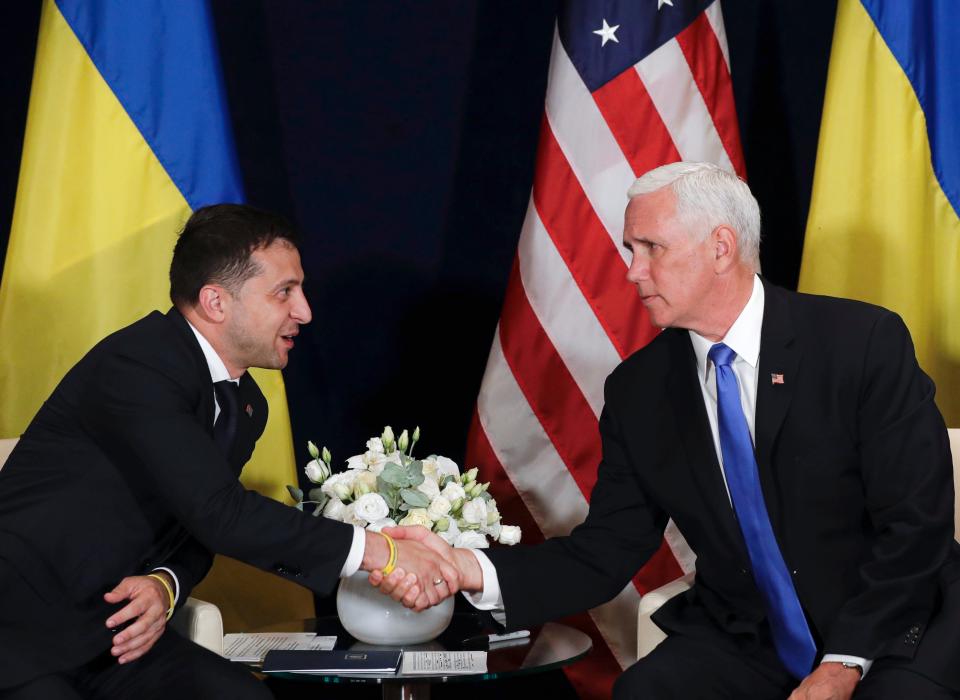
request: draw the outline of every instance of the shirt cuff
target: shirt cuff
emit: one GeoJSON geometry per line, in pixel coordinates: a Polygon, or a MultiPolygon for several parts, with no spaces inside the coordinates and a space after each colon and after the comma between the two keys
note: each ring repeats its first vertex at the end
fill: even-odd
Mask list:
{"type": "Polygon", "coordinates": [[[477,609],[487,611],[503,611],[504,607],[496,569],[490,560],[481,550],[471,549],[481,569],[483,577],[483,589],[479,592],[463,592],[466,599],[477,609]]]}
{"type": "Polygon", "coordinates": [[[162,571],[169,574],[174,583],[174,596],[173,607],[176,608],[179,598],[180,588],[178,579],[175,573],[170,568],[164,567],[157,567],[152,570],[155,571],[162,571]]]}
{"type": "Polygon", "coordinates": [[[821,663],[830,662],[841,663],[845,662],[859,665],[863,669],[863,673],[862,677],[865,677],[873,663],[873,659],[869,660],[861,657],[839,654],[824,654],[821,663]]]}
{"type": "Polygon", "coordinates": [[[358,571],[362,563],[365,550],[365,529],[355,525],[351,547],[349,551],[340,573],[340,578],[345,578],[350,576],[358,571]]]}

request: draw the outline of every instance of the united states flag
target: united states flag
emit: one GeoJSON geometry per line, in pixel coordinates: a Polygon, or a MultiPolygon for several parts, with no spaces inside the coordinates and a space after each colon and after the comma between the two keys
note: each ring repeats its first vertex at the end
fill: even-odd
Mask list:
{"type": "MultiPolygon", "coordinates": [[[[638,175],[658,165],[680,160],[711,161],[745,176],[730,78],[729,59],[719,0],[637,0],[633,2],[582,0],[564,3],[557,22],[533,188],[471,428],[467,454],[468,465],[480,465],[508,521],[523,525],[525,543],[567,533],[585,518],[601,455],[597,426],[605,377],[626,357],[644,345],[656,334],[635,290],[625,279],[630,256],[621,243],[627,189],[638,175]]],[[[614,676],[635,660],[637,607],[641,594],[693,569],[694,556],[671,523],[659,553],[613,601],[572,621],[594,637],[595,652],[567,672],[582,697],[608,697],[614,676]]]]}

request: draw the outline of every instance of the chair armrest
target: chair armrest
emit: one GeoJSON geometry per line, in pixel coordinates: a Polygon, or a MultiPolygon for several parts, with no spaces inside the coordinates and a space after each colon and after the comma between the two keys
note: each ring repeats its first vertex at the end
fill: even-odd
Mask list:
{"type": "Polygon", "coordinates": [[[671,598],[691,588],[694,580],[694,573],[690,573],[642,596],[639,606],[638,616],[637,659],[642,658],[652,651],[666,636],[663,632],[651,619],[652,614],[671,598]]]}
{"type": "Polygon", "coordinates": [[[221,614],[216,605],[190,597],[185,603],[181,609],[174,615],[169,624],[183,636],[208,649],[222,656],[223,650],[223,624],[221,614]]]}

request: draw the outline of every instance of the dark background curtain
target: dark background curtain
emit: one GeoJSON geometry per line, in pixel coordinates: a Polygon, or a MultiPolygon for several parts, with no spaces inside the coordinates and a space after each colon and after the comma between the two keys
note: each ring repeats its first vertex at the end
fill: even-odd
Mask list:
{"type": "MultiPolygon", "coordinates": [[[[329,446],[338,461],[361,450],[364,440],[388,422],[396,428],[422,426],[422,453],[437,452],[461,461],[465,439],[530,192],[557,2],[480,0],[417,2],[215,0],[213,4],[238,151],[249,202],[284,213],[304,231],[303,261],[315,320],[303,330],[285,375],[297,452],[305,462],[307,438],[329,446]]],[[[798,277],[836,2],[783,3],[772,0],[725,0],[723,7],[748,178],[764,214],[762,261],[767,278],[794,289],[798,277]]],[[[5,101],[0,123],[0,249],[5,251],[13,207],[39,19],[39,2],[5,3],[0,28],[0,53],[5,101]]]]}

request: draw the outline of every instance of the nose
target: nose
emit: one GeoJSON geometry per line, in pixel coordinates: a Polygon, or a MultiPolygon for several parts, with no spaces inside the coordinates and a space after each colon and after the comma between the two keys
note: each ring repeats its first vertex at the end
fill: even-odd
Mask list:
{"type": "Polygon", "coordinates": [[[649,264],[647,259],[644,255],[634,252],[626,277],[629,282],[635,284],[649,279],[649,264]]]}
{"type": "Polygon", "coordinates": [[[312,313],[308,302],[302,290],[298,289],[296,293],[296,297],[291,307],[290,314],[291,318],[301,325],[309,323],[312,318],[312,313]]]}

